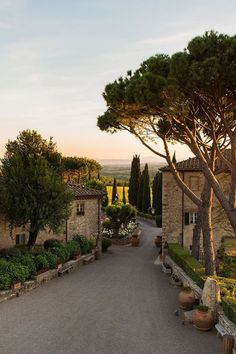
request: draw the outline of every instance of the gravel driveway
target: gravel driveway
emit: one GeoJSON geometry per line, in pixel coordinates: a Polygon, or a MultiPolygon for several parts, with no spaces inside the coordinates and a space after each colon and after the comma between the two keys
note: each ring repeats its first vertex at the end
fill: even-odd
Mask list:
{"type": "Polygon", "coordinates": [[[169,285],[168,276],[162,273],[160,267],[153,264],[158,252],[153,245],[153,240],[158,230],[142,222],[142,242],[139,248],[114,246],[101,260],[80,268],[80,270],[60,278],[55,279],[31,292],[0,305],[1,324],[0,329],[0,354],[75,354],[177,354],[215,354],[220,353],[221,343],[217,338],[215,332],[199,332],[190,325],[182,326],[181,321],[181,316],[177,317],[174,313],[177,307],[177,298],[178,290],[169,285]]]}

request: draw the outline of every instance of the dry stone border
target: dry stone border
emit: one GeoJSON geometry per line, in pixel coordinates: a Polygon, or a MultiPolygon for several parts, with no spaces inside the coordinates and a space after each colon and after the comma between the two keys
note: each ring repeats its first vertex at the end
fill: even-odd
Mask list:
{"type": "MultiPolygon", "coordinates": [[[[32,279],[27,281],[23,283],[22,284],[21,288],[16,290],[8,289],[10,290],[4,290],[0,291],[0,303],[13,298],[18,297],[25,293],[30,291],[47,282],[59,276],[59,273],[60,269],[52,269],[47,271],[36,276],[33,276],[32,279]]],[[[79,260],[71,260],[65,263],[64,263],[63,267],[70,267],[71,271],[75,271],[76,270],[82,265],[86,264],[86,259],[89,258],[93,257],[94,260],[94,254],[91,253],[81,256],[79,260]]]]}

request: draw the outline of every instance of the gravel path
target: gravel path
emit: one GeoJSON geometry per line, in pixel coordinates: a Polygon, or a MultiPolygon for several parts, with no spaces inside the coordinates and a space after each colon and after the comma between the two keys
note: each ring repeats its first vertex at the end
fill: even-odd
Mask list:
{"type": "Polygon", "coordinates": [[[173,314],[177,306],[177,298],[178,290],[169,285],[168,276],[162,273],[159,266],[153,264],[158,252],[152,243],[157,229],[142,222],[142,241],[140,248],[124,247],[112,247],[110,252],[103,256],[102,260],[83,267],[78,271],[52,281],[18,298],[5,302],[0,305],[1,324],[0,329],[0,354],[96,354],[215,354],[220,353],[221,343],[217,338],[215,332],[199,332],[190,325],[182,326],[181,321],[181,316],[177,317],[173,314]]]}

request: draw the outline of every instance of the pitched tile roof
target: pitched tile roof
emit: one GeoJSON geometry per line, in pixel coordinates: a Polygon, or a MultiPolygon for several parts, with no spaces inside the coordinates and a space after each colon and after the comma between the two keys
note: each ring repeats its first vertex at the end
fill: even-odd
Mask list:
{"type": "Polygon", "coordinates": [[[76,184],[78,183],[68,182],[68,186],[71,190],[73,193],[75,197],[90,198],[100,198],[105,195],[105,192],[92,189],[82,185],[76,184]]]}
{"type": "MultiPolygon", "coordinates": [[[[189,158],[187,159],[176,163],[176,167],[178,171],[202,171],[198,158],[194,157],[193,158],[189,158]]],[[[227,170],[227,166],[226,165],[221,159],[217,159],[216,166],[216,170],[219,172],[225,170],[227,170]]],[[[230,149],[229,149],[224,152],[225,157],[226,157],[229,161],[231,156],[230,152],[230,149]]],[[[165,166],[159,169],[164,172],[166,171],[170,171],[170,169],[168,165],[165,166]]]]}

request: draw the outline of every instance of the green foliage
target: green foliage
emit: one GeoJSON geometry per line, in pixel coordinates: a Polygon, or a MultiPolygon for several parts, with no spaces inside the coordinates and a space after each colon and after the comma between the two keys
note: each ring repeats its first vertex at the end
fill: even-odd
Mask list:
{"type": "Polygon", "coordinates": [[[33,255],[32,255],[28,253],[24,253],[26,254],[22,254],[21,256],[14,260],[16,262],[22,265],[27,267],[29,272],[29,275],[33,275],[36,271],[36,268],[33,255]]]}
{"type": "Polygon", "coordinates": [[[0,259],[0,285],[1,289],[7,289],[10,287],[11,283],[18,281],[23,282],[29,277],[29,271],[27,267],[17,263],[13,263],[4,259],[0,259]]]}
{"type": "Polygon", "coordinates": [[[129,221],[136,217],[136,208],[129,204],[116,203],[118,204],[111,205],[106,208],[106,214],[109,219],[111,223],[111,227],[113,231],[114,238],[118,238],[119,232],[119,230],[122,224],[127,225],[129,221]]]}
{"type": "Polygon", "coordinates": [[[140,212],[138,212],[137,215],[143,218],[150,219],[151,220],[155,220],[156,216],[155,218],[155,215],[148,214],[140,212]]]}
{"type": "Polygon", "coordinates": [[[122,198],[122,203],[125,204],[126,204],[126,199],[125,186],[123,186],[122,195],[123,193],[122,198]]]}
{"type": "Polygon", "coordinates": [[[47,143],[35,132],[28,131],[26,135],[23,131],[16,140],[7,144],[7,150],[1,165],[0,195],[1,205],[1,212],[5,214],[12,226],[21,226],[26,224],[30,224],[29,237],[29,246],[33,247],[37,238],[38,232],[46,227],[56,232],[65,222],[70,214],[70,204],[73,199],[73,195],[69,190],[57,168],[58,164],[54,165],[54,159],[58,154],[52,142],[47,143]]]}
{"type": "Polygon", "coordinates": [[[82,255],[88,253],[89,249],[89,244],[88,240],[85,236],[81,235],[74,235],[72,238],[73,240],[79,244],[81,252],[82,255]]]}
{"type": "Polygon", "coordinates": [[[197,309],[202,312],[208,312],[209,308],[208,306],[204,305],[201,305],[197,306],[197,309]]]}
{"type": "Polygon", "coordinates": [[[227,297],[222,300],[222,305],[224,312],[229,319],[235,324],[236,324],[236,299],[232,297],[227,297]]]}
{"type": "Polygon", "coordinates": [[[50,252],[56,255],[57,256],[60,263],[63,263],[67,261],[67,252],[65,251],[65,247],[52,247],[51,249],[50,247],[50,252]]]}
{"type": "Polygon", "coordinates": [[[96,244],[96,238],[92,236],[88,239],[89,247],[89,252],[91,252],[94,248],[95,250],[96,244]]]}
{"type": "Polygon", "coordinates": [[[44,246],[45,250],[47,250],[53,247],[60,247],[62,246],[62,242],[57,239],[47,239],[46,241],[45,239],[44,246]]]}
{"type": "Polygon", "coordinates": [[[188,276],[196,282],[199,287],[203,288],[204,284],[205,269],[203,265],[199,262],[192,256],[190,255],[186,249],[182,248],[179,244],[174,244],[174,243],[168,245],[168,251],[171,258],[185,271],[188,276]]]}
{"type": "Polygon", "coordinates": [[[162,213],[162,174],[161,172],[157,172],[153,180],[152,188],[153,194],[153,201],[152,205],[155,210],[155,214],[157,215],[161,215],[162,213]]]}
{"type": "Polygon", "coordinates": [[[15,248],[11,247],[13,248],[8,248],[0,249],[0,258],[5,258],[6,260],[10,260],[14,258],[17,258],[21,256],[21,251],[17,248],[15,248]]]}
{"type": "Polygon", "coordinates": [[[159,228],[163,227],[162,226],[162,215],[156,215],[156,219],[155,217],[156,222],[156,226],[159,228]]]}
{"type": "Polygon", "coordinates": [[[103,237],[102,240],[102,252],[106,252],[108,248],[112,245],[112,241],[108,238],[103,237]]]}
{"type": "Polygon", "coordinates": [[[106,229],[111,229],[111,223],[110,219],[105,219],[102,224],[102,227],[106,229]]]}
{"type": "Polygon", "coordinates": [[[92,189],[100,191],[104,191],[106,194],[106,187],[105,182],[104,184],[101,180],[97,179],[90,179],[92,180],[88,180],[85,184],[87,187],[92,189]]]}
{"type": "Polygon", "coordinates": [[[66,247],[69,251],[70,255],[70,257],[74,257],[75,256],[80,255],[81,251],[80,248],[80,244],[74,240],[72,240],[67,242],[66,247]]]}
{"type": "Polygon", "coordinates": [[[36,268],[36,271],[38,271],[49,268],[49,263],[45,254],[44,252],[44,254],[40,254],[35,256],[34,260],[36,268]]]}
{"type": "Polygon", "coordinates": [[[139,191],[141,174],[140,167],[140,158],[138,155],[134,155],[133,158],[131,166],[131,169],[129,183],[129,189],[128,193],[129,201],[130,204],[136,207],[138,207],[138,195],[137,191],[139,191]]]}
{"type": "Polygon", "coordinates": [[[57,255],[52,253],[53,252],[48,251],[43,254],[47,260],[48,261],[48,265],[50,269],[55,269],[57,266],[59,262],[59,259],[57,255]]]}
{"type": "Polygon", "coordinates": [[[119,196],[118,198],[117,185],[116,178],[114,178],[112,192],[112,204],[116,203],[117,201],[118,203],[119,196]]]}
{"type": "Polygon", "coordinates": [[[142,190],[140,190],[140,193],[142,193],[142,210],[140,210],[144,213],[148,213],[148,209],[149,210],[151,205],[150,190],[150,184],[149,177],[148,164],[145,164],[145,167],[142,174],[143,174],[143,183],[142,190]]]}

